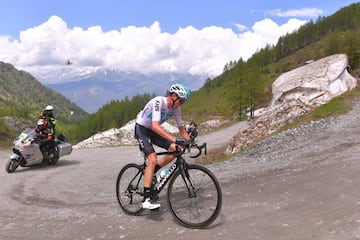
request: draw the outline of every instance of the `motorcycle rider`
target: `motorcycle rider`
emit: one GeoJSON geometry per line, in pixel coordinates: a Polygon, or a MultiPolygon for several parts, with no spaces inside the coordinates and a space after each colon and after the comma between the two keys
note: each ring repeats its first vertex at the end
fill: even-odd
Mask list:
{"type": "Polygon", "coordinates": [[[49,105],[48,105],[42,113],[41,113],[37,122],[37,126],[36,131],[38,134],[39,139],[40,137],[40,149],[43,154],[44,158],[44,163],[46,164],[47,163],[54,158],[55,144],[55,131],[56,121],[54,117],[54,110],[53,106],[49,105]]]}

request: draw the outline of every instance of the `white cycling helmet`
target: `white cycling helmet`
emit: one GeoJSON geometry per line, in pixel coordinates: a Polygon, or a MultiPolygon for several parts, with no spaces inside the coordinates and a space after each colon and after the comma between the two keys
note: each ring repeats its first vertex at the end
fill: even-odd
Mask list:
{"type": "Polygon", "coordinates": [[[182,84],[176,84],[172,85],[169,89],[169,93],[176,93],[180,99],[181,98],[187,100],[190,98],[190,91],[187,87],[182,84]]]}

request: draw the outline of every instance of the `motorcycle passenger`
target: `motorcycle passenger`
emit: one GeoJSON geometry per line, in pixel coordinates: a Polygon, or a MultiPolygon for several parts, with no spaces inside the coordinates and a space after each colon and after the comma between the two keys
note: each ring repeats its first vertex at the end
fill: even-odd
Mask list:
{"type": "Polygon", "coordinates": [[[140,149],[142,150],[147,158],[147,164],[144,175],[144,196],[142,206],[145,209],[155,209],[160,207],[160,204],[156,204],[151,198],[151,188],[153,175],[162,167],[171,162],[175,157],[171,155],[165,155],[158,163],[157,155],[154,149],[153,144],[169,151],[175,151],[178,144],[182,145],[186,145],[190,138],[185,129],[184,124],[181,118],[181,107],[190,96],[190,92],[188,88],[181,84],[174,84],[169,89],[166,97],[162,96],[158,96],[149,101],[141,111],[137,114],[135,129],[135,138],[138,140],[140,149]],[[174,115],[179,131],[179,132],[183,139],[177,138],[165,130],[161,125],[164,122],[174,115]]]}
{"type": "Polygon", "coordinates": [[[43,154],[44,158],[44,163],[46,163],[54,158],[55,144],[55,131],[56,121],[54,117],[54,110],[53,106],[49,105],[45,107],[45,109],[40,115],[39,120],[38,118],[36,131],[38,134],[39,139],[40,137],[40,149],[43,154]]]}

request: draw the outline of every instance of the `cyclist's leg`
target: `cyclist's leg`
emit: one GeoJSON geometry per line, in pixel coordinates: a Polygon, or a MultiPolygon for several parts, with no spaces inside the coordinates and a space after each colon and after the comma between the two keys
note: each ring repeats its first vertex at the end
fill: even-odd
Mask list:
{"type": "MultiPolygon", "coordinates": [[[[153,152],[148,155],[147,156],[147,165],[144,174],[144,187],[150,189],[152,184],[152,179],[154,172],[155,166],[157,163],[157,156],[155,152],[153,152]]],[[[148,197],[150,197],[145,194],[144,193],[144,198],[148,197]]]]}
{"type": "Polygon", "coordinates": [[[147,166],[144,173],[144,196],[142,206],[145,209],[156,209],[160,207],[160,204],[154,203],[152,198],[151,200],[152,190],[152,180],[154,173],[155,166],[157,162],[157,156],[155,152],[153,152],[147,156],[148,162],[147,166]]]}
{"type": "MultiPolygon", "coordinates": [[[[176,150],[176,144],[166,139],[159,136],[158,137],[153,139],[154,144],[165,149],[166,149],[171,152],[176,150]]],[[[160,159],[158,159],[158,165],[161,167],[165,166],[173,160],[174,160],[175,156],[171,155],[165,155],[160,159]]]]}
{"type": "Polygon", "coordinates": [[[162,167],[166,165],[174,160],[175,156],[171,155],[165,155],[160,159],[159,158],[158,163],[160,167],[162,167]]]}
{"type": "Polygon", "coordinates": [[[137,124],[135,126],[135,136],[139,143],[140,148],[144,153],[147,159],[147,165],[144,172],[144,189],[143,208],[150,209],[155,209],[160,207],[160,204],[155,204],[151,202],[151,195],[152,179],[154,174],[154,170],[157,163],[157,156],[152,144],[151,138],[154,134],[151,130],[137,124]]]}

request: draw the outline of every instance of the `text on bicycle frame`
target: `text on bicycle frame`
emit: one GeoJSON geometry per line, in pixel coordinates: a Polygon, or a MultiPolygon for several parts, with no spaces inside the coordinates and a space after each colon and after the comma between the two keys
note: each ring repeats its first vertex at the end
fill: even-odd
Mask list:
{"type": "Polygon", "coordinates": [[[177,167],[176,163],[174,163],[169,170],[169,171],[164,177],[159,184],[157,188],[157,190],[161,189],[166,182],[169,177],[169,175],[170,177],[172,173],[177,167]]]}

